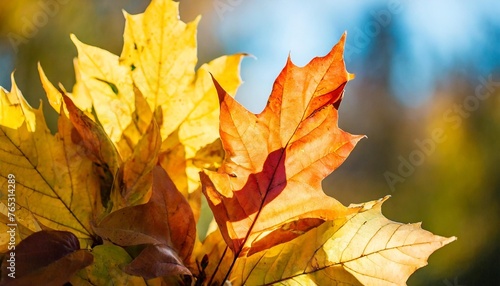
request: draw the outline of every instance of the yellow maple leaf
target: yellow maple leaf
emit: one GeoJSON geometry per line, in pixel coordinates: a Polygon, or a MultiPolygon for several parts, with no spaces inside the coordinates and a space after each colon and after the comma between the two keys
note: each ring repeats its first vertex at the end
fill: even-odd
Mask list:
{"type": "Polygon", "coordinates": [[[196,260],[202,262],[203,256],[207,256],[210,262],[203,272],[206,285],[221,285],[225,278],[234,285],[373,285],[405,285],[409,276],[419,268],[427,265],[427,259],[434,251],[455,240],[455,237],[447,238],[435,235],[421,228],[419,224],[403,224],[388,220],[381,213],[381,205],[387,198],[362,204],[349,206],[355,213],[329,221],[290,241],[253,254],[235,259],[233,254],[225,243],[219,230],[212,232],[205,240],[202,247],[197,249],[196,260]],[[234,264],[230,273],[226,272],[234,264]]]}
{"type": "MultiPolygon", "coordinates": [[[[94,110],[98,120],[117,148],[124,163],[135,153],[141,152],[135,148],[148,129],[153,113],[160,131],[162,146],[158,154],[151,154],[152,158],[158,156],[162,165],[171,176],[179,190],[188,198],[196,214],[199,210],[200,186],[198,173],[202,168],[197,162],[203,161],[199,151],[217,140],[219,113],[217,96],[210,74],[214,76],[227,91],[234,95],[241,82],[239,75],[239,67],[243,54],[221,57],[203,65],[196,72],[196,29],[199,18],[187,24],[179,20],[178,3],[171,1],[153,0],[144,13],[135,15],[125,14],[126,21],[123,51],[119,57],[107,51],[84,44],[73,35],[71,37],[78,50],[78,58],[75,62],[77,82],[70,96],[78,107],[85,111],[94,110]],[[147,109],[150,111],[136,112],[147,109]],[[141,104],[145,99],[146,105],[141,104]],[[146,126],[140,122],[147,122],[146,126]]],[[[49,82],[42,77],[47,94],[53,94],[54,89],[49,82]]],[[[56,96],[49,97],[51,102],[61,102],[56,96]]],[[[130,181],[138,181],[126,173],[130,181]]],[[[223,153],[215,151],[206,156],[223,153]]],[[[151,162],[144,162],[144,166],[151,166],[151,162]]],[[[133,202],[138,202],[136,195],[133,202]]],[[[212,162],[213,158],[206,160],[212,162]]]]}
{"type": "MultiPolygon", "coordinates": [[[[14,194],[16,206],[15,215],[15,222],[36,231],[36,220],[53,229],[70,231],[75,234],[84,248],[89,247],[92,243],[92,236],[91,221],[99,196],[99,180],[93,169],[93,163],[88,157],[84,145],[74,142],[76,130],[64,113],[59,119],[58,134],[52,135],[46,125],[41,105],[39,109],[34,109],[26,102],[12,77],[12,88],[9,93],[0,87],[0,148],[1,152],[0,185],[7,185],[9,174],[15,177],[15,190],[14,194]]],[[[3,204],[8,205],[8,199],[7,190],[2,188],[0,200],[3,204]]]]}

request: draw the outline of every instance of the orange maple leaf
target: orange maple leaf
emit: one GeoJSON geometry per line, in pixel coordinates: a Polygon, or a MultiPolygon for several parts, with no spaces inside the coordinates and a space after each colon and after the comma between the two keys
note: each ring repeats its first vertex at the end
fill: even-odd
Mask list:
{"type": "Polygon", "coordinates": [[[256,115],[248,111],[232,98],[215,82],[219,96],[221,109],[220,120],[220,136],[227,156],[218,172],[204,171],[201,175],[203,190],[224,238],[229,247],[238,255],[251,254],[290,240],[319,225],[325,221],[344,216],[353,211],[325,194],[321,187],[321,180],[336,169],[348,156],[356,144],[363,136],[350,134],[338,128],[337,122],[339,105],[343,96],[345,83],[354,77],[345,70],[343,58],[345,34],[339,42],[326,56],[315,58],[304,67],[297,67],[289,60],[275,82],[269,101],[262,113],[256,115]]]}

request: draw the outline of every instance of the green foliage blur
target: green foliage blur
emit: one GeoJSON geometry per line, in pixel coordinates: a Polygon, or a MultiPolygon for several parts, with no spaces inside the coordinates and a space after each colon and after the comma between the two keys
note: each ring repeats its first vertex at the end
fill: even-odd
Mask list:
{"type": "MultiPolygon", "coordinates": [[[[457,67],[450,72],[439,75],[437,86],[422,105],[406,107],[391,95],[388,76],[391,61],[397,56],[390,52],[391,35],[382,31],[374,40],[365,65],[358,65],[359,69],[377,69],[371,73],[363,73],[349,84],[340,114],[340,127],[352,133],[365,134],[369,137],[361,141],[345,164],[324,181],[324,190],[345,204],[369,201],[388,195],[393,197],[384,204],[384,215],[392,220],[408,223],[421,221],[423,228],[441,236],[457,236],[458,240],[437,251],[429,260],[430,265],[420,270],[410,278],[408,285],[500,285],[500,245],[500,176],[496,168],[500,161],[500,73],[470,74],[462,71],[471,68],[468,64],[457,63],[457,67]]],[[[10,88],[10,73],[15,70],[16,81],[28,101],[36,108],[42,100],[49,126],[55,133],[57,116],[48,105],[39,80],[36,64],[40,62],[50,80],[54,83],[60,82],[67,90],[71,90],[75,80],[72,62],[77,52],[69,38],[71,32],[84,42],[120,54],[124,21],[122,9],[130,13],[141,13],[150,1],[140,0],[93,1],[73,0],[19,0],[0,2],[0,82],[3,87],[10,88]]],[[[185,21],[193,20],[198,14],[203,14],[198,37],[200,62],[206,62],[227,52],[217,36],[217,25],[224,25],[224,21],[217,18],[219,0],[200,1],[188,0],[180,2],[181,18],[185,21]]],[[[348,71],[357,73],[361,70],[352,70],[348,63],[348,71]]],[[[339,39],[335,34],[332,43],[339,39]]],[[[231,4],[239,1],[224,1],[231,4]]]]}

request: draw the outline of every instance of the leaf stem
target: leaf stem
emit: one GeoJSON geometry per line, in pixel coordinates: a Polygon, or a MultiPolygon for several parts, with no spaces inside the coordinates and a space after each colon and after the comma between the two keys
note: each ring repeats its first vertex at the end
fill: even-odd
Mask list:
{"type": "MultiPolygon", "coordinates": [[[[226,281],[230,274],[234,266],[236,261],[240,255],[257,221],[258,220],[265,203],[268,195],[270,191],[271,182],[273,182],[278,168],[275,168],[271,179],[261,203],[258,211],[255,218],[252,223],[239,249],[235,254],[235,255],[231,264],[222,282],[226,281]]],[[[278,164],[283,158],[284,153],[285,155],[285,148],[283,148],[283,152],[280,155],[280,159],[279,157],[278,164]]],[[[286,144],[285,146],[287,146],[291,139],[291,137],[286,144]]]]}
{"type": "MultiPolygon", "coordinates": [[[[208,285],[211,285],[215,277],[224,258],[229,247],[227,246],[226,246],[222,255],[215,269],[213,274],[210,279],[208,285]]],[[[223,284],[226,279],[229,273],[224,277],[223,282],[223,284]]],[[[234,259],[233,262],[230,268],[230,271],[235,261],[234,259]]]]}
{"type": "MultiPolygon", "coordinates": [[[[236,252],[232,262],[223,280],[223,284],[227,280],[234,266],[236,261],[241,253],[259,217],[268,195],[270,190],[271,182],[273,182],[278,168],[275,168],[271,179],[263,198],[258,211],[255,218],[252,223],[242,243],[240,249],[236,252]]],[[[293,137],[296,133],[301,124],[306,117],[306,112],[310,105],[312,100],[312,97],[308,102],[305,109],[304,109],[302,114],[300,123],[296,127],[292,134],[286,143],[282,148],[283,150],[280,155],[278,162],[278,164],[281,162],[288,146],[293,137]]]]}

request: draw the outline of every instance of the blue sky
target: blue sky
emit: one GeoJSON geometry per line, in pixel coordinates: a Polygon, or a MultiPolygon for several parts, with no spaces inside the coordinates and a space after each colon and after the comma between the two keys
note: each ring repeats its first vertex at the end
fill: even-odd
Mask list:
{"type": "Polygon", "coordinates": [[[395,38],[395,47],[392,61],[387,63],[390,67],[389,81],[392,94],[405,106],[418,106],[428,99],[440,77],[452,70],[462,69],[469,73],[471,65],[478,73],[491,73],[500,63],[500,1],[488,0],[474,2],[463,0],[424,1],[392,0],[373,1],[368,5],[359,1],[335,1],[319,0],[306,2],[297,0],[265,0],[233,1],[234,5],[223,13],[219,13],[217,24],[218,33],[227,53],[246,52],[257,57],[244,60],[242,71],[242,76],[245,82],[238,92],[237,99],[253,111],[258,113],[263,107],[270,92],[273,81],[284,65],[289,52],[295,64],[304,65],[313,57],[326,54],[337,41],[344,31],[348,32],[347,44],[355,47],[350,57],[346,59],[348,70],[359,75],[361,68],[370,68],[362,65],[373,43],[382,33],[387,32],[395,38]]]}
{"type": "MultiPolygon", "coordinates": [[[[377,51],[372,51],[373,45],[384,33],[393,38],[394,46],[390,51],[392,59],[386,63],[389,71],[389,92],[403,104],[410,107],[425,103],[432,93],[438,81],[451,71],[467,73],[476,81],[478,76],[485,76],[498,70],[500,65],[500,2],[496,0],[469,1],[465,0],[415,1],[405,0],[341,1],[319,0],[312,1],[298,0],[211,0],[213,4],[212,14],[203,17],[213,17],[217,39],[223,45],[226,54],[241,52],[252,54],[254,58],[245,58],[242,68],[242,76],[245,82],[238,92],[237,99],[254,112],[259,112],[263,107],[269,95],[274,80],[284,65],[289,54],[297,65],[305,65],[312,57],[325,55],[338,40],[344,31],[348,32],[347,43],[351,48],[346,51],[347,70],[357,74],[356,85],[370,72],[378,73],[370,64],[370,57],[377,57],[377,51]],[[217,2],[227,9],[217,11],[217,2]]],[[[10,87],[10,74],[14,68],[14,55],[8,43],[0,44],[0,85],[10,87]]]]}

